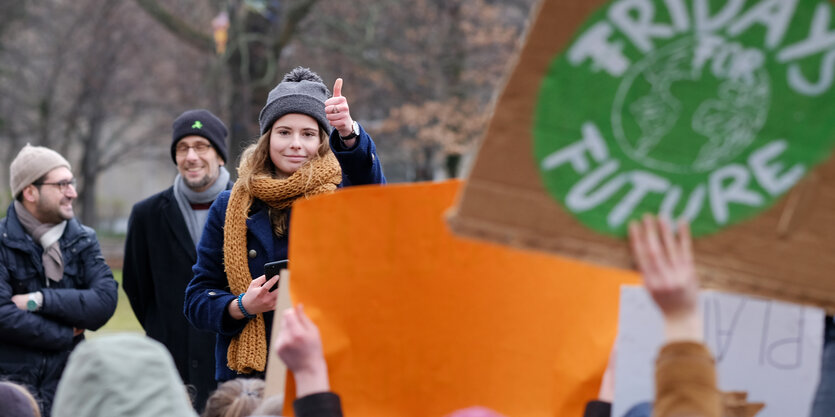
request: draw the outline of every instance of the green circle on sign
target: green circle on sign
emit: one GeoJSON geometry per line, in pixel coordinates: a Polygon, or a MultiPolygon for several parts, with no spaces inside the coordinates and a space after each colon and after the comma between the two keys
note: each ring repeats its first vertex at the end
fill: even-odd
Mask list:
{"type": "Polygon", "coordinates": [[[808,172],[830,156],[835,140],[831,94],[835,68],[835,48],[814,48],[812,25],[833,7],[825,0],[742,2],[738,1],[620,0],[611,2],[593,14],[562,53],[553,59],[539,91],[534,124],[534,153],[546,190],[584,225],[606,235],[625,236],[628,222],[648,212],[690,221],[695,236],[714,233],[767,210],[808,172]]]}

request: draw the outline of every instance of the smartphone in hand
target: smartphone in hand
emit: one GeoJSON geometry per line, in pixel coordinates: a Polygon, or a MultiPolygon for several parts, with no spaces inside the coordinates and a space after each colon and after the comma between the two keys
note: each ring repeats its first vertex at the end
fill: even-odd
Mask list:
{"type": "MultiPolygon", "coordinates": [[[[264,274],[267,280],[268,280],[277,275],[280,275],[281,270],[288,269],[289,260],[285,259],[285,260],[276,261],[267,263],[264,266],[264,274]]],[[[268,291],[272,292],[278,289],[278,282],[268,291]]]]}

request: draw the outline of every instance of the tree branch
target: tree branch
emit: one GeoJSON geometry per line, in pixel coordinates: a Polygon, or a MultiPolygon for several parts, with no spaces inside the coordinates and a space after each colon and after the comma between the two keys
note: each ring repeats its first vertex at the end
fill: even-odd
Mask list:
{"type": "Polygon", "coordinates": [[[297,27],[303,18],[307,16],[312,8],[319,0],[306,0],[304,1],[294,2],[292,7],[286,14],[283,20],[281,31],[273,48],[274,57],[280,57],[283,49],[292,39],[297,27]]]}
{"type": "Polygon", "coordinates": [[[201,32],[188,25],[188,24],[163,8],[156,0],[135,0],[138,5],[155,20],[168,30],[171,33],[185,42],[189,45],[203,52],[214,53],[214,41],[212,37],[201,32]]]}

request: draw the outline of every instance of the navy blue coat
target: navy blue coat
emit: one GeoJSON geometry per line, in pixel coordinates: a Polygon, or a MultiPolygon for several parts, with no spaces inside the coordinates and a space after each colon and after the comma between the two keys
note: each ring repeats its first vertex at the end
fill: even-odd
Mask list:
{"type": "MultiPolygon", "coordinates": [[[[197,262],[193,268],[194,277],[186,289],[184,312],[189,321],[198,329],[211,331],[217,334],[215,349],[215,378],[220,382],[236,378],[238,374],[227,367],[227,352],[231,339],[240,333],[247,323],[248,319],[236,320],[228,313],[227,307],[238,295],[230,292],[223,264],[223,229],[230,192],[225,190],[215,201],[210,209],[207,222],[197,249],[197,262]]],[[[253,279],[264,274],[264,264],[273,261],[287,259],[288,243],[287,237],[278,238],[273,234],[267,204],[257,199],[253,202],[247,222],[247,252],[255,254],[249,258],[248,266],[253,279]]],[[[330,136],[330,144],[343,170],[343,186],[370,184],[382,184],[386,182],[373,142],[369,135],[361,127],[361,133],[352,149],[343,149],[336,130],[330,136]]],[[[269,342],[272,326],[273,312],[266,312],[264,316],[266,324],[267,339],[269,342]]]]}
{"type": "Polygon", "coordinates": [[[45,409],[49,410],[59,379],[71,350],[84,338],[83,334],[73,338],[73,328],[96,330],[105,324],[114,313],[117,302],[117,283],[105,261],[93,230],[80,224],[76,219],[70,219],[59,242],[64,262],[64,275],[60,282],[48,281],[45,277],[41,258],[43,250],[21,226],[13,204],[9,207],[7,217],[0,220],[0,379],[10,379],[28,386],[42,401],[45,409]],[[38,291],[43,292],[43,307],[36,313],[20,310],[11,300],[11,296],[38,291]]]}

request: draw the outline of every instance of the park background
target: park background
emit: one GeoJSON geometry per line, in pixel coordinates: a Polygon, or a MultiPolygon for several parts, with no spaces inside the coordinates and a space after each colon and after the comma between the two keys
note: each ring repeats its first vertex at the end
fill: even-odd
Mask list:
{"type": "MultiPolygon", "coordinates": [[[[206,108],[217,114],[230,128],[230,168],[235,168],[241,149],[256,139],[258,114],[269,92],[287,71],[299,65],[313,68],[330,87],[338,76],[344,79],[343,93],[349,100],[352,115],[373,135],[389,182],[411,182],[460,177],[472,159],[496,95],[521,40],[534,0],[147,0],[19,0],[0,4],[0,215],[11,203],[7,167],[24,143],[47,146],[67,155],[78,181],[77,218],[97,230],[106,257],[117,279],[121,280],[122,251],[128,216],[133,204],[170,186],[177,170],[169,154],[171,122],[188,108],[206,108]]],[[[118,312],[102,331],[140,330],[121,289],[118,312]]]]}

